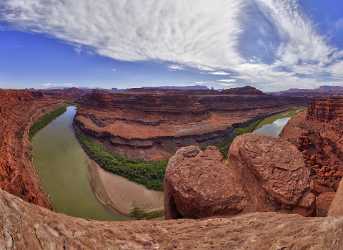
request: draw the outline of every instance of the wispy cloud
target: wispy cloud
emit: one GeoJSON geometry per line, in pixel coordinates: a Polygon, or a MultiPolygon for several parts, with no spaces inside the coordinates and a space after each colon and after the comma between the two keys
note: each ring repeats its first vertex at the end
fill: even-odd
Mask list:
{"type": "Polygon", "coordinates": [[[296,0],[218,0],[214,1],[202,0],[193,1],[175,0],[78,0],[51,1],[41,0],[2,0],[0,4],[1,13],[0,18],[22,29],[49,34],[65,41],[91,48],[98,54],[118,60],[134,61],[151,60],[169,62],[169,70],[182,70],[185,66],[207,71],[212,75],[225,75],[231,73],[230,77],[265,89],[278,89],[292,86],[311,87],[320,85],[324,81],[343,81],[343,74],[340,69],[343,56],[342,52],[328,44],[325,38],[316,31],[315,26],[309,18],[304,15],[296,0]]]}
{"type": "Polygon", "coordinates": [[[183,70],[186,68],[184,66],[175,64],[171,64],[173,65],[168,65],[168,69],[172,71],[176,71],[183,70]]]}
{"type": "Polygon", "coordinates": [[[45,83],[41,84],[41,87],[44,88],[64,88],[79,87],[77,84],[73,83],[45,83]]]}
{"type": "Polygon", "coordinates": [[[230,75],[230,73],[223,71],[215,71],[213,72],[209,72],[209,74],[221,76],[230,75]]]}

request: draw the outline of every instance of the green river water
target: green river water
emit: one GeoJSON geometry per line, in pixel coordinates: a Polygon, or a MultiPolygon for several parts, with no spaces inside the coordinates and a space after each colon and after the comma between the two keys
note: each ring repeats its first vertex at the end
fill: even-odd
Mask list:
{"type": "Polygon", "coordinates": [[[76,107],[68,107],[67,111],[35,135],[33,139],[33,151],[34,163],[40,178],[44,191],[49,194],[49,197],[53,205],[55,211],[73,216],[90,219],[103,220],[123,220],[125,217],[113,214],[108,210],[98,201],[93,192],[90,185],[88,171],[88,158],[76,138],[72,127],[73,119],[76,113],[76,107]]]}
{"type": "MultiPolygon", "coordinates": [[[[34,163],[41,181],[44,190],[49,196],[55,211],[69,215],[88,219],[105,220],[124,220],[128,218],[118,214],[114,214],[103,206],[98,200],[94,194],[90,185],[88,165],[88,158],[79,143],[76,137],[72,126],[74,117],[76,113],[76,107],[68,107],[66,112],[36,134],[33,139],[33,153],[34,163]]],[[[276,137],[278,136],[288,121],[290,117],[285,117],[271,121],[254,131],[254,133],[276,137]]]]}

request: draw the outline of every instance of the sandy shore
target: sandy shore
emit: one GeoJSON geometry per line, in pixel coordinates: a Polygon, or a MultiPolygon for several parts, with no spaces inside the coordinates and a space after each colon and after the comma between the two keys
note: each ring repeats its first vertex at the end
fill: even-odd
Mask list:
{"type": "Polygon", "coordinates": [[[164,200],[163,192],[154,191],[148,189],[142,185],[130,181],[120,176],[108,172],[103,169],[93,160],[89,159],[89,168],[90,182],[94,192],[99,200],[107,207],[115,213],[119,213],[123,215],[128,215],[135,207],[146,211],[163,210],[163,198],[164,200]]]}

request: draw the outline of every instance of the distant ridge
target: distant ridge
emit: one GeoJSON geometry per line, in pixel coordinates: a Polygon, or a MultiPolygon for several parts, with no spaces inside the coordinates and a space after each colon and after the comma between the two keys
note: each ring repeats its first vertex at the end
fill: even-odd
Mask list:
{"type": "Polygon", "coordinates": [[[329,96],[339,95],[343,95],[343,86],[332,86],[324,85],[314,89],[304,89],[292,88],[288,90],[284,91],[276,92],[272,93],[273,95],[290,96],[302,96],[313,97],[326,95],[329,96]]]}
{"type": "Polygon", "coordinates": [[[128,91],[133,92],[137,92],[156,91],[200,91],[206,91],[210,90],[207,86],[199,85],[191,85],[189,86],[166,86],[148,87],[142,87],[126,89],[125,90],[121,89],[112,88],[112,91],[117,92],[128,91]]]}
{"type": "Polygon", "coordinates": [[[235,95],[258,95],[256,96],[266,95],[265,93],[260,90],[257,89],[251,86],[243,86],[245,87],[240,87],[227,89],[222,91],[224,94],[235,95]]]}

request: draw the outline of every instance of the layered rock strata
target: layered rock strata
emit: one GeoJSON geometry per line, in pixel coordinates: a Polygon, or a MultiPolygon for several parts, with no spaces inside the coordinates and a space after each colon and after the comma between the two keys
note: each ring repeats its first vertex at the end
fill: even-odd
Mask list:
{"type": "Polygon", "coordinates": [[[286,110],[290,107],[304,105],[305,101],[299,98],[280,98],[249,91],[249,94],[242,95],[234,94],[228,94],[212,91],[205,94],[177,91],[179,92],[158,92],[154,93],[138,92],[116,93],[94,92],[83,97],[80,101],[80,106],[74,124],[85,133],[92,136],[102,142],[112,151],[133,159],[157,160],[170,158],[178,148],[190,145],[203,145],[215,144],[232,135],[233,128],[251,121],[279,112],[286,110]]]}
{"type": "Polygon", "coordinates": [[[42,191],[40,187],[39,181],[31,161],[31,148],[28,136],[29,130],[34,121],[46,113],[52,110],[61,104],[60,100],[45,97],[40,93],[36,92],[22,91],[0,90],[0,117],[1,121],[0,126],[0,188],[18,196],[29,202],[37,204],[45,207],[49,207],[49,202],[46,195],[42,191]]]}
{"type": "Polygon", "coordinates": [[[310,106],[307,112],[305,111],[292,118],[283,131],[281,137],[286,139],[293,143],[302,153],[307,167],[311,172],[311,189],[317,194],[328,192],[335,192],[343,175],[343,98],[328,98],[315,100],[310,106]]]}

